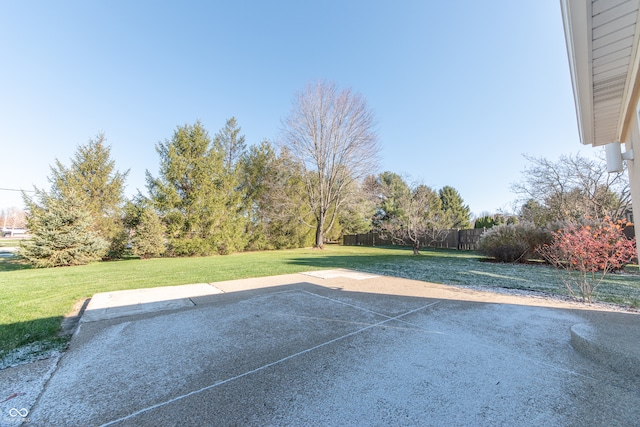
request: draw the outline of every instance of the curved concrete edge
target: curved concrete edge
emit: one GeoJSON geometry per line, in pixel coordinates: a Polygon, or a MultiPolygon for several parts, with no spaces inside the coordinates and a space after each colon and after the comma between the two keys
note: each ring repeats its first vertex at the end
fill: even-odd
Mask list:
{"type": "Polygon", "coordinates": [[[632,328],[628,325],[619,324],[607,325],[608,330],[604,331],[590,324],[581,323],[573,325],[570,329],[572,345],[576,351],[589,358],[608,367],[617,373],[630,377],[640,377],[640,356],[638,334],[637,328],[632,328]]]}

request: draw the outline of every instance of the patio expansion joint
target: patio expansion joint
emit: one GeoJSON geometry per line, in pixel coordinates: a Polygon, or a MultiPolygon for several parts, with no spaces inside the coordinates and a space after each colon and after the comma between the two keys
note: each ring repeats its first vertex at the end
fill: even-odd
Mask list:
{"type": "MultiPolygon", "coordinates": [[[[201,393],[259,372],[316,350],[359,334],[370,329],[381,326],[389,322],[397,320],[437,304],[442,301],[438,300],[398,315],[392,317],[376,313],[386,318],[385,319],[375,323],[367,325],[357,330],[327,341],[282,358],[229,378],[217,381],[207,386],[156,404],[147,407],[120,418],[113,420],[101,425],[100,427],[107,427],[134,418],[139,415],[201,393]]],[[[358,309],[371,311],[363,308],[344,303],[358,309]]],[[[302,290],[304,292],[321,297],[321,296],[302,290]]]]}
{"type": "MultiPolygon", "coordinates": [[[[366,312],[389,319],[393,317],[380,313],[376,312],[372,310],[332,298],[316,294],[312,292],[302,289],[298,290],[307,294],[312,295],[316,297],[321,298],[337,303],[360,310],[366,312]]],[[[405,320],[401,319],[397,316],[392,319],[399,322],[407,325],[414,329],[420,330],[425,332],[439,334],[443,334],[442,332],[431,330],[426,329],[420,326],[414,324],[405,320]]],[[[425,308],[436,304],[441,302],[443,300],[438,300],[433,303],[425,306],[425,308]]]]}

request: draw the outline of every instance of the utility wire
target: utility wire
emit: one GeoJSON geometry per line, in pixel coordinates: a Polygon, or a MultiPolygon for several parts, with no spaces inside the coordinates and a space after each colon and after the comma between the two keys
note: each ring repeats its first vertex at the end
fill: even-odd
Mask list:
{"type": "Polygon", "coordinates": [[[0,191],[8,191],[25,192],[34,192],[36,191],[30,190],[13,189],[5,188],[0,188],[0,191]]]}

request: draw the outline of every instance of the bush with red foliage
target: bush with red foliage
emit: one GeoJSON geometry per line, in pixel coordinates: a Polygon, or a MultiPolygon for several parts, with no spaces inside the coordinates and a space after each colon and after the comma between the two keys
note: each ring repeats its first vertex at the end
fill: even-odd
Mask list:
{"type": "Polygon", "coordinates": [[[542,246],[538,251],[548,262],[563,272],[561,278],[571,295],[576,296],[576,289],[583,301],[591,302],[594,292],[608,273],[619,270],[636,257],[635,239],[629,241],[623,233],[623,229],[627,225],[621,221],[613,221],[608,218],[583,224],[568,224],[563,228],[553,233],[553,242],[542,246]]]}

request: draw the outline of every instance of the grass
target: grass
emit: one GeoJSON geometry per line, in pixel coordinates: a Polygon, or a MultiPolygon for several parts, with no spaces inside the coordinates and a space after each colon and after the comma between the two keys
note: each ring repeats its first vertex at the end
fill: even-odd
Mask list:
{"type": "MultiPolygon", "coordinates": [[[[487,262],[477,253],[445,250],[426,250],[418,257],[411,256],[411,249],[394,247],[380,248],[329,246],[324,250],[303,249],[245,253],[222,256],[194,258],[172,258],[145,260],[132,260],[96,263],[84,266],[49,269],[34,269],[16,259],[0,258],[0,359],[17,348],[37,344],[44,350],[64,346],[65,338],[57,337],[63,316],[69,312],[75,304],[99,292],[196,283],[207,283],[225,280],[266,276],[329,268],[345,268],[439,283],[534,290],[563,295],[567,294],[554,269],[546,266],[500,264],[487,262]]],[[[595,294],[596,300],[638,307],[640,303],[640,274],[612,274],[595,294]]]]}
{"type": "Polygon", "coordinates": [[[6,237],[4,238],[0,237],[0,247],[16,247],[20,246],[20,242],[24,239],[14,238],[10,238],[6,237]]]}

